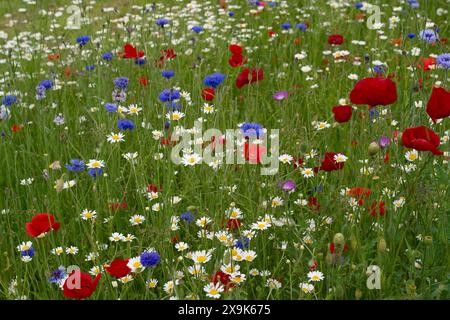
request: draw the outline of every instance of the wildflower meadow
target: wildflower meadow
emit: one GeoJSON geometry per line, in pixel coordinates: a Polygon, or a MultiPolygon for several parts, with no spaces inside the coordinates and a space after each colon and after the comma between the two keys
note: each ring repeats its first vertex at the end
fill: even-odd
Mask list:
{"type": "Polygon", "coordinates": [[[449,0],[275,0],[271,1],[241,0],[8,0],[0,3],[0,300],[385,300],[445,300],[449,298],[450,128],[450,93],[449,0]]]}

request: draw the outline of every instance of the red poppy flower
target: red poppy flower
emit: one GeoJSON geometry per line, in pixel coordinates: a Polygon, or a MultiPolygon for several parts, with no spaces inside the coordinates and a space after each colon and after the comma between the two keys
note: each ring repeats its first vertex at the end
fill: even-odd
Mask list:
{"type": "Polygon", "coordinates": [[[333,45],[341,45],[344,41],[344,37],[341,35],[337,34],[333,34],[328,37],[328,44],[333,45]]]}
{"type": "MultiPolygon", "coordinates": [[[[333,243],[331,243],[329,247],[330,253],[334,254],[336,251],[336,245],[333,243]]],[[[344,244],[343,251],[341,252],[345,252],[348,251],[348,246],[344,244]]]]}
{"type": "Polygon", "coordinates": [[[349,121],[352,115],[352,107],[348,105],[343,105],[345,106],[334,106],[332,109],[332,113],[333,111],[336,122],[341,123],[343,123],[349,121]]]}
{"type": "Polygon", "coordinates": [[[114,259],[108,267],[105,267],[106,272],[117,278],[121,278],[127,276],[131,271],[131,269],[127,266],[129,259],[114,259]]]}
{"type": "Polygon", "coordinates": [[[268,33],[269,37],[273,37],[277,35],[277,33],[273,31],[269,30],[268,33]]]}
{"type": "Polygon", "coordinates": [[[19,124],[13,124],[11,127],[12,132],[15,133],[20,132],[24,127],[23,125],[19,124]]]}
{"type": "Polygon", "coordinates": [[[359,205],[363,205],[363,200],[364,198],[368,198],[371,193],[371,189],[366,188],[362,187],[357,187],[355,188],[351,188],[348,192],[347,190],[347,195],[354,198],[358,200],[359,205]]]}
{"type": "Polygon", "coordinates": [[[28,235],[32,237],[37,237],[44,233],[45,233],[51,230],[57,231],[60,227],[60,223],[56,223],[54,218],[52,214],[46,213],[41,213],[34,216],[31,221],[26,223],[25,228],[28,235]]]}
{"type": "Polygon", "coordinates": [[[118,211],[120,209],[126,209],[127,207],[127,203],[124,201],[121,202],[111,203],[108,204],[109,209],[113,211],[118,211]]]}
{"type": "Polygon", "coordinates": [[[402,137],[402,142],[405,147],[411,148],[420,151],[430,151],[436,155],[441,155],[444,153],[437,148],[440,144],[440,139],[438,135],[431,129],[424,126],[418,126],[420,127],[408,128],[403,132],[402,137]]]}
{"type": "Polygon", "coordinates": [[[214,88],[204,88],[202,91],[202,98],[206,101],[212,101],[215,97],[215,92],[214,88]]]}
{"type": "Polygon", "coordinates": [[[251,79],[249,79],[250,72],[249,68],[244,68],[238,76],[236,80],[236,84],[237,88],[241,88],[245,85],[256,82],[263,79],[264,75],[263,70],[262,68],[253,68],[251,74],[251,79]]]}
{"type": "Polygon", "coordinates": [[[137,51],[137,49],[132,45],[127,43],[127,44],[124,45],[124,52],[122,56],[124,58],[142,58],[144,55],[144,51],[137,51]]]}
{"type": "Polygon", "coordinates": [[[174,52],[173,48],[168,48],[170,49],[165,49],[160,52],[162,52],[165,54],[162,56],[160,56],[160,60],[162,63],[163,66],[164,64],[164,60],[169,60],[175,58],[177,56],[174,52]]]}
{"type": "Polygon", "coordinates": [[[240,229],[239,228],[241,224],[241,221],[238,219],[228,219],[227,224],[227,228],[230,230],[240,229]]]}
{"type": "Polygon", "coordinates": [[[445,118],[450,116],[450,91],[446,91],[444,88],[438,87],[433,87],[432,93],[427,104],[426,111],[435,124],[437,119],[445,118]]]}
{"type": "Polygon", "coordinates": [[[320,209],[320,205],[317,198],[315,197],[309,197],[308,200],[308,206],[309,206],[313,209],[319,211],[320,209]]]}
{"type": "Polygon", "coordinates": [[[225,291],[228,291],[228,289],[234,287],[234,285],[231,281],[231,276],[221,271],[217,271],[212,278],[212,282],[215,284],[219,283],[219,282],[225,287],[225,291]]]}
{"type": "Polygon", "coordinates": [[[293,163],[294,169],[296,169],[303,166],[304,163],[304,159],[302,158],[297,157],[293,157],[293,163]]]}
{"type": "Polygon", "coordinates": [[[372,203],[369,209],[369,211],[370,215],[375,217],[378,213],[380,216],[384,216],[386,212],[384,207],[385,205],[386,204],[382,201],[376,202],[376,201],[372,203]]]}
{"type": "Polygon", "coordinates": [[[308,266],[311,271],[315,270],[316,269],[318,265],[317,261],[316,261],[313,259],[312,259],[308,262],[308,266]]]}
{"type": "Polygon", "coordinates": [[[233,55],[228,61],[231,67],[235,68],[241,66],[244,62],[244,57],[240,54],[233,54],[233,55]]]}
{"type": "Polygon", "coordinates": [[[431,70],[430,66],[435,66],[436,64],[436,59],[431,57],[427,58],[420,57],[421,64],[416,65],[420,69],[424,68],[422,69],[426,72],[430,70],[431,70]]]}
{"type": "Polygon", "coordinates": [[[246,141],[244,144],[244,157],[246,161],[250,161],[248,162],[253,164],[257,164],[261,163],[261,156],[265,154],[267,149],[263,146],[258,144],[250,144],[246,141]]]}
{"type": "Polygon", "coordinates": [[[361,105],[362,104],[368,105],[372,107],[379,105],[385,106],[394,103],[397,99],[397,94],[396,85],[391,79],[387,78],[365,78],[357,82],[350,94],[350,99],[353,104],[361,105]]]}
{"type": "Polygon", "coordinates": [[[147,86],[148,84],[148,79],[143,76],[141,76],[140,78],[139,76],[139,80],[138,78],[140,84],[144,86],[147,86]]]}
{"type": "Polygon", "coordinates": [[[64,296],[69,298],[80,299],[84,299],[92,295],[93,291],[94,292],[101,277],[101,273],[97,275],[93,281],[91,277],[88,273],[77,271],[73,271],[71,275],[65,280],[63,287],[64,296]]]}
{"type": "Polygon", "coordinates": [[[48,56],[48,60],[51,61],[56,60],[60,58],[60,55],[58,54],[49,54],[48,56]]]}
{"type": "Polygon", "coordinates": [[[229,51],[234,55],[241,55],[243,51],[242,47],[236,44],[231,44],[229,47],[229,51]]]}
{"type": "Polygon", "coordinates": [[[323,160],[320,167],[315,167],[313,171],[317,173],[319,170],[328,171],[339,170],[343,168],[344,166],[344,162],[337,162],[334,160],[334,156],[340,154],[338,153],[330,152],[326,152],[323,160]]]}
{"type": "Polygon", "coordinates": [[[249,75],[250,71],[248,68],[244,68],[239,74],[237,77],[236,81],[236,85],[238,89],[242,88],[243,86],[248,84],[249,82],[249,75]]]}

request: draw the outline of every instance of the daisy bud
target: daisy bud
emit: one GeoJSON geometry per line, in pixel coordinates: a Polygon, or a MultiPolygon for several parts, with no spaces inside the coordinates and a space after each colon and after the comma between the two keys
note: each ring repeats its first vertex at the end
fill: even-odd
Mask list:
{"type": "Polygon", "coordinates": [[[380,147],[378,143],[374,141],[369,144],[368,151],[370,156],[374,156],[376,154],[380,151],[380,147]]]}
{"type": "Polygon", "coordinates": [[[377,248],[378,252],[380,253],[384,253],[386,250],[386,242],[384,238],[381,238],[378,243],[377,248]]]}
{"type": "Polygon", "coordinates": [[[344,245],[345,243],[345,238],[343,234],[341,233],[337,233],[334,235],[333,242],[337,245],[344,245]]]}
{"type": "Polygon", "coordinates": [[[433,243],[433,239],[432,236],[425,236],[424,239],[424,243],[427,245],[431,245],[433,243]]]}

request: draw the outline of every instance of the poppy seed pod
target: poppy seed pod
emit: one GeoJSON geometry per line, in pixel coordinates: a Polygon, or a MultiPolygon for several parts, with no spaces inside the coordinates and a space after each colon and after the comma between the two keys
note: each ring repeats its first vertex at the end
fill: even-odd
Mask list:
{"type": "Polygon", "coordinates": [[[431,245],[433,243],[433,239],[432,236],[425,236],[424,239],[424,243],[427,245],[431,245]]]}
{"type": "Polygon", "coordinates": [[[333,257],[331,253],[329,253],[326,255],[325,262],[329,265],[331,265],[333,262],[333,257]]]}
{"type": "Polygon", "coordinates": [[[374,141],[369,144],[368,151],[370,156],[373,156],[379,152],[381,148],[380,147],[378,143],[374,141]]]}
{"type": "Polygon", "coordinates": [[[343,234],[341,233],[337,233],[334,235],[333,242],[337,245],[344,245],[345,243],[345,238],[343,234]]]}
{"type": "Polygon", "coordinates": [[[378,242],[377,249],[379,253],[384,253],[386,250],[386,242],[384,238],[380,238],[380,240],[378,242]]]}

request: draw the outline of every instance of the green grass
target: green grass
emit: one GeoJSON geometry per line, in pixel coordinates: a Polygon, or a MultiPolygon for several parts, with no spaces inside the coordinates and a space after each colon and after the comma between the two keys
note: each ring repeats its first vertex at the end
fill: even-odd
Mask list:
{"type": "Polygon", "coordinates": [[[212,218],[208,231],[226,230],[226,210],[235,205],[244,213],[241,230],[232,232],[235,238],[267,213],[276,218],[289,217],[290,223],[281,227],[273,225],[250,241],[250,249],[258,253],[254,262],[237,262],[247,279],[243,284],[222,295],[224,299],[361,299],[448,299],[449,257],[448,253],[449,173],[448,157],[436,157],[427,152],[420,152],[415,171],[407,173],[392,165],[405,165],[405,148],[393,140],[387,149],[370,156],[367,145],[383,136],[392,137],[394,131],[422,125],[430,126],[445,139],[439,149],[449,153],[450,118],[432,126],[424,108],[416,108],[414,103],[421,100],[425,107],[434,82],[439,81],[448,89],[448,75],[445,69],[409,71],[409,67],[418,65],[420,58],[449,51],[447,42],[431,46],[417,39],[407,39],[408,32],[416,33],[425,28],[426,17],[439,25],[441,37],[448,37],[448,16],[436,14],[438,8],[446,8],[446,1],[421,1],[421,7],[414,11],[404,4],[405,13],[393,12],[399,1],[384,1],[382,20],[386,39],[380,39],[376,31],[355,20],[356,8],[333,9],[323,1],[287,1],[289,7],[266,8],[258,15],[250,14],[246,1],[229,1],[233,5],[239,4],[234,19],[219,13],[216,1],[196,1],[203,6],[198,12],[183,9],[188,1],[159,1],[156,12],[143,12],[131,7],[131,1],[97,1],[89,11],[83,11],[93,21],[79,30],[63,30],[68,13],[54,19],[36,14],[40,8],[53,9],[70,5],[70,1],[47,1],[28,6],[20,0],[0,3],[0,27],[9,37],[0,41],[1,95],[15,92],[19,102],[12,106],[10,120],[0,120],[1,142],[0,173],[0,298],[65,299],[58,286],[47,281],[48,273],[60,266],[78,265],[84,272],[118,258],[137,257],[147,248],[155,248],[161,255],[160,265],[136,274],[130,283],[113,285],[114,278],[105,272],[90,299],[159,299],[196,297],[206,299],[203,287],[224,262],[226,247],[216,239],[197,238],[200,227],[180,221],[178,231],[171,231],[171,218],[191,209],[196,216],[212,218]],[[280,129],[280,154],[302,157],[313,148],[319,155],[305,162],[307,167],[318,166],[326,151],[343,152],[348,158],[343,170],[319,173],[308,180],[291,164],[281,164],[275,176],[260,176],[260,165],[224,165],[217,171],[203,164],[192,167],[177,166],[170,161],[171,148],[152,138],[152,130],[163,130],[167,138],[174,128],[164,131],[166,108],[158,99],[161,90],[175,86],[191,93],[193,105],[188,107],[182,99],[184,117],[178,124],[190,129],[199,116],[206,120],[202,128],[236,129],[240,122],[258,122],[268,129],[280,129]],[[385,62],[397,85],[398,101],[390,106],[376,108],[388,111],[372,123],[367,106],[359,106],[348,123],[335,125],[331,108],[348,96],[356,81],[348,79],[348,74],[357,74],[360,79],[371,76],[364,58],[366,54],[373,60],[385,62]],[[120,76],[130,78],[125,105],[136,104],[143,108],[139,116],[126,116],[135,121],[136,129],[124,132],[125,142],[113,145],[106,141],[106,134],[117,131],[118,115],[106,112],[103,105],[112,101],[113,79],[120,76]],[[258,66],[264,68],[264,79],[239,90],[233,84],[241,68],[230,68],[228,45],[236,41],[242,44],[249,68],[258,66]],[[196,279],[187,272],[192,260],[180,257],[172,241],[174,236],[190,245],[189,251],[215,249],[209,262],[205,264],[206,276],[196,279]],[[348,196],[340,194],[343,188],[364,187],[373,190],[369,200],[386,202],[386,216],[371,217],[364,206],[350,207],[348,196]],[[49,232],[43,239],[32,239],[25,233],[25,225],[34,214],[51,212],[62,226],[58,232],[49,232]],[[217,112],[209,115],[201,112],[203,77],[217,71],[227,75],[213,102],[217,112]],[[107,175],[93,179],[85,172],[76,174],[63,167],[72,158],[104,160],[107,175]],[[145,51],[147,64],[141,66],[116,57],[110,62],[100,63],[103,52],[122,50],[127,41],[145,51]],[[336,233],[342,233],[349,248],[341,265],[330,264],[329,246],[336,233]],[[315,260],[325,279],[315,284],[315,294],[303,294],[298,285],[306,281],[311,260],[315,260]],[[164,67],[175,71],[175,77],[167,81],[153,62],[168,47],[173,47],[177,56],[164,67]],[[366,267],[378,264],[382,273],[380,290],[368,290],[366,267]],[[46,99],[36,101],[35,88],[43,79],[57,79],[60,89],[47,91],[46,99]],[[36,254],[29,263],[22,262],[15,246],[31,239],[36,254]],[[287,21],[294,25],[306,21],[311,25],[307,32],[282,33],[279,26],[287,21]],[[157,200],[148,201],[141,192],[150,183],[164,187],[157,200]],[[187,27],[191,24],[205,24],[209,16],[216,29],[196,35],[187,27]],[[348,50],[350,59],[336,64],[332,55],[323,55],[325,50],[348,50]],[[137,239],[130,243],[108,241],[112,232],[135,235],[137,239]],[[340,48],[327,45],[327,35],[340,32],[346,39],[340,48]],[[80,250],[76,255],[52,255],[51,248],[75,246],[80,250]],[[320,211],[293,202],[310,196],[318,197],[320,211]],[[185,274],[171,294],[162,290],[165,283],[176,278],[177,270],[185,274]],[[75,187],[57,192],[54,187],[57,179],[76,180],[75,187]],[[289,194],[278,188],[278,182],[290,179],[297,183],[296,191],[289,194]],[[163,30],[155,25],[155,19],[164,16],[180,24],[163,30]],[[97,219],[93,222],[79,219],[83,209],[97,210],[97,219]],[[137,213],[147,218],[142,225],[132,227],[127,220],[137,213]],[[91,41],[81,50],[76,45],[76,36],[91,35],[91,41]],[[130,14],[129,33],[113,20],[130,14]],[[289,91],[290,96],[280,103],[271,98],[279,90],[289,91]],[[126,201],[127,207],[114,212],[108,208],[108,203],[126,201]],[[138,152],[137,162],[133,164],[121,157],[126,152],[138,152]],[[317,132],[312,121],[328,121],[331,127],[317,132]],[[271,289],[265,285],[269,277],[282,283],[281,289],[271,289]],[[388,20],[393,14],[401,18],[396,28],[388,29],[388,20]],[[272,208],[270,202],[276,195],[284,199],[283,206],[272,208]],[[159,279],[156,289],[146,288],[145,283],[148,278],[159,279]],[[101,14],[102,6],[117,7],[119,13],[101,14]],[[250,276],[252,268],[272,273],[266,276],[250,276]],[[5,43],[15,36],[20,36],[18,43],[5,50],[5,43]],[[65,123],[58,127],[53,121],[58,114],[64,115],[65,123]],[[143,75],[150,81],[147,87],[140,86],[137,79],[143,75]],[[362,159],[374,172],[361,174],[362,159]],[[49,64],[47,55],[59,53],[61,58],[49,64]],[[393,202],[403,196],[406,204],[396,209],[393,202]],[[20,23],[8,28],[8,13],[20,23]],[[303,51],[307,54],[305,60],[295,61],[294,55],[303,51]],[[58,160],[63,168],[53,171],[48,165],[58,160]],[[32,185],[22,187],[20,180],[33,177],[32,185]],[[93,261],[84,261],[91,251],[100,255],[93,261]],[[159,213],[149,210],[156,202],[163,205],[159,213]],[[422,49],[419,57],[410,55],[413,46],[422,49]],[[387,250],[376,249],[381,238],[386,241],[387,250]],[[422,91],[413,90],[420,78],[424,79],[422,91]],[[307,75],[299,70],[305,64],[313,67],[307,75]],[[12,124],[24,125],[20,132],[12,133],[12,124]],[[268,26],[279,36],[269,41],[268,26]],[[382,162],[386,151],[391,155],[389,165],[382,162]],[[174,195],[183,198],[179,204],[170,204],[174,195]],[[396,48],[390,41],[402,38],[402,44],[396,48]],[[67,65],[72,71],[70,78],[63,75],[67,65]],[[86,65],[96,65],[95,71],[84,71],[86,65]],[[356,56],[362,60],[361,66],[351,63],[356,56]],[[433,238],[429,241],[417,240],[419,235],[433,238]],[[366,41],[365,45],[352,44],[352,40],[366,41]],[[165,155],[160,161],[153,158],[158,153],[165,155]],[[10,290],[12,279],[17,279],[14,290],[10,290]],[[315,221],[315,230],[309,229],[311,219],[315,221]],[[321,184],[322,192],[310,192],[321,184]],[[42,39],[32,37],[35,32],[41,33],[42,39]],[[285,250],[279,249],[283,242],[288,242],[285,250]],[[20,7],[26,7],[28,12],[17,12],[20,7]],[[142,122],[149,124],[147,130],[141,127],[142,122]],[[57,21],[59,28],[49,29],[57,21]],[[323,222],[332,217],[331,225],[323,222]],[[109,244],[105,250],[99,244],[109,244]]]}

